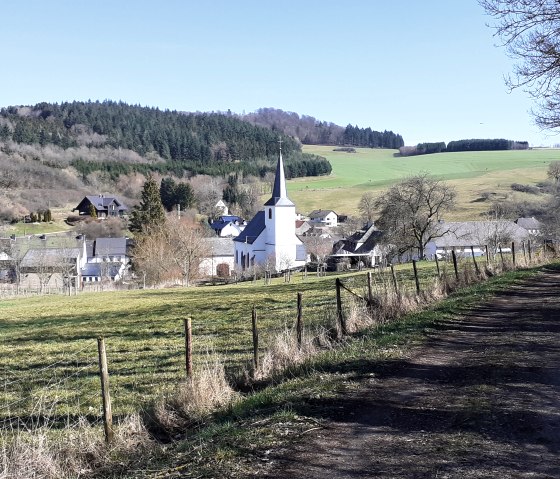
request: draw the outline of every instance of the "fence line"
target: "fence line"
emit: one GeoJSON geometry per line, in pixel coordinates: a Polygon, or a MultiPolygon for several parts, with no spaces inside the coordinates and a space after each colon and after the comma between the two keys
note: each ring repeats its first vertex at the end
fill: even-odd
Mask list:
{"type": "MultiPolygon", "coordinates": [[[[274,335],[287,330],[296,337],[300,348],[305,329],[317,327],[330,329],[336,325],[334,320],[338,320],[339,330],[342,335],[348,334],[346,316],[350,303],[339,294],[337,299],[333,286],[332,293],[302,303],[301,296],[294,294],[293,303],[283,306],[254,308],[253,342],[240,347],[236,346],[229,351],[237,363],[243,364],[247,360],[253,360],[253,369],[259,369],[258,355],[270,344],[274,335]],[[259,322],[259,332],[255,334],[257,317],[259,322]],[[284,321],[277,321],[280,312],[284,317],[284,321]]],[[[64,351],[61,359],[33,371],[32,380],[28,377],[14,379],[8,377],[4,379],[5,404],[0,406],[0,429],[7,425],[12,426],[16,420],[10,417],[2,418],[3,413],[22,409],[21,404],[37,399],[33,409],[25,414],[31,417],[45,411],[45,404],[40,402],[47,399],[47,393],[65,385],[65,391],[72,391],[72,387],[78,388],[75,381],[84,371],[91,370],[96,363],[95,359],[86,360],[77,357],[89,350],[93,356],[94,342],[92,337],[92,344],[70,353],[64,351]],[[54,377],[50,382],[38,377],[51,370],[58,371],[62,365],[69,368],[73,367],[72,356],[76,361],[76,369],[62,377],[54,377]],[[26,393],[13,388],[21,383],[31,383],[28,395],[11,402],[6,401],[9,395],[26,393]],[[33,386],[41,385],[42,391],[34,391],[33,386]]],[[[352,298],[374,309],[380,306],[380,298],[389,294],[402,295],[423,295],[435,281],[452,282],[453,278],[448,273],[449,260],[437,264],[437,273],[417,267],[412,263],[395,270],[393,266],[366,271],[362,274],[337,280],[340,290],[352,298]]],[[[487,263],[478,265],[471,249],[471,255],[456,259],[458,269],[465,278],[478,269],[480,274],[492,268],[506,268],[506,256],[511,267],[520,267],[521,263],[530,264],[525,256],[518,255],[515,263],[509,261],[509,257],[503,253],[487,263]]],[[[51,409],[60,410],[59,404],[68,401],[67,410],[76,410],[76,415],[88,413],[83,409],[93,402],[96,416],[100,414],[101,394],[86,395],[63,395],[56,397],[51,409]]],[[[178,381],[179,376],[165,360],[158,357],[152,367],[156,376],[164,363],[166,376],[178,381]]],[[[119,401],[118,392],[124,388],[146,388],[144,383],[138,385],[133,378],[132,384],[129,382],[113,386],[112,392],[115,402],[119,401]]],[[[181,332],[174,332],[172,337],[179,345],[168,350],[170,357],[178,359],[184,352],[180,344],[181,332]]],[[[251,329],[251,311],[247,311],[246,320],[241,320],[249,338],[251,329]]],[[[194,345],[196,351],[196,317],[193,327],[194,345]]],[[[216,336],[217,331],[200,335],[216,336]]],[[[533,257],[537,256],[535,250],[531,250],[533,257]]],[[[107,338],[109,349],[111,338],[107,338]]],[[[133,374],[126,372],[134,378],[133,374]]]]}

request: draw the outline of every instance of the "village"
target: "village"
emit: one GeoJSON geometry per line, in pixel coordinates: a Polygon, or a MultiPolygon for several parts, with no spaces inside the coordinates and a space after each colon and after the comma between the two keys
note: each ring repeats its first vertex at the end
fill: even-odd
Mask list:
{"type": "MultiPolygon", "coordinates": [[[[226,282],[260,278],[294,271],[314,271],[321,275],[325,272],[379,267],[421,259],[430,260],[450,260],[452,251],[459,257],[486,256],[511,252],[513,247],[519,250],[531,244],[535,247],[543,242],[540,222],[533,217],[513,220],[502,219],[455,222],[438,219],[433,233],[422,254],[417,250],[398,251],[384,239],[384,233],[372,220],[350,221],[347,215],[339,215],[333,209],[318,209],[303,215],[296,212],[296,205],[288,198],[282,153],[280,149],[271,197],[250,221],[229,212],[228,206],[222,199],[214,206],[214,217],[208,218],[207,235],[191,239],[204,243],[198,256],[190,260],[195,263],[196,273],[190,275],[199,282],[226,282]]],[[[0,290],[3,295],[37,293],[51,293],[76,294],[80,291],[99,291],[115,289],[146,288],[146,272],[135,263],[135,240],[127,236],[90,238],[70,231],[62,234],[29,235],[0,238],[0,290]]],[[[113,218],[128,219],[129,209],[114,195],[87,195],[74,209],[80,217],[93,217],[98,223],[113,218]]]]}

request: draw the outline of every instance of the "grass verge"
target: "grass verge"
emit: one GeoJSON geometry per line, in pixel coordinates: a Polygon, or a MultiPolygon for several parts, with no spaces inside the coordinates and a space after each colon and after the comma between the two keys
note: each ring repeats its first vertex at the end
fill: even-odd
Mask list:
{"type": "Polygon", "coordinates": [[[271,451],[281,449],[291,443],[303,440],[307,432],[323,427],[316,400],[321,400],[321,405],[359,387],[361,382],[389,361],[405,358],[411,346],[424,340],[426,331],[437,326],[439,322],[453,320],[501,291],[538,273],[539,267],[520,271],[509,272],[491,278],[487,281],[458,290],[439,302],[420,311],[409,314],[399,320],[379,325],[355,334],[340,347],[334,348],[307,360],[275,376],[275,384],[235,402],[225,411],[215,414],[212,421],[191,436],[172,445],[155,462],[130,473],[127,477],[219,477],[238,478],[257,475],[266,469],[271,451]]]}

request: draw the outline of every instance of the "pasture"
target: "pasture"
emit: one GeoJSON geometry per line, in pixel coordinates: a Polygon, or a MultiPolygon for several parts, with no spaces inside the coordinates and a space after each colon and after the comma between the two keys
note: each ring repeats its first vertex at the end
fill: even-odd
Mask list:
{"type": "MultiPolygon", "coordinates": [[[[225,365],[229,375],[239,377],[252,358],[251,310],[254,304],[258,314],[261,352],[276,335],[293,327],[297,313],[296,300],[297,292],[303,292],[303,314],[306,334],[312,334],[318,329],[331,327],[335,324],[336,299],[334,277],[296,276],[289,283],[283,283],[281,277],[268,286],[261,281],[224,286],[96,293],[83,293],[76,296],[41,296],[0,301],[0,354],[3,359],[0,365],[0,423],[6,427],[20,421],[27,424],[35,418],[47,416],[52,420],[69,421],[86,414],[93,422],[101,417],[96,337],[105,336],[114,415],[120,416],[136,411],[150,401],[170,391],[185,377],[183,317],[192,316],[195,369],[217,355],[225,365]]],[[[345,284],[361,295],[365,295],[366,274],[362,272],[340,275],[345,284]]],[[[410,265],[401,265],[398,272],[400,284],[410,290],[415,289],[410,265]]],[[[421,279],[426,288],[434,274],[434,266],[423,262],[421,269],[421,279]]],[[[374,289],[390,284],[389,273],[374,273],[374,289]]],[[[344,306],[350,305],[349,295],[344,293],[344,306]]]]}
{"type": "Polygon", "coordinates": [[[533,150],[444,153],[409,157],[395,157],[396,150],[356,148],[356,153],[335,152],[333,146],[321,146],[307,145],[303,147],[304,152],[324,156],[331,162],[333,169],[331,176],[295,179],[288,182],[288,194],[297,206],[298,211],[307,213],[315,209],[334,209],[337,213],[356,214],[359,200],[364,192],[380,193],[391,185],[407,176],[423,172],[427,172],[447,181],[456,188],[458,195],[457,208],[448,219],[460,220],[475,219],[488,208],[487,202],[480,200],[483,192],[493,192],[498,197],[504,199],[507,193],[509,199],[521,198],[531,201],[539,201],[537,197],[512,192],[510,188],[511,183],[535,184],[546,179],[546,171],[550,162],[560,160],[560,149],[537,149],[533,150]]]}

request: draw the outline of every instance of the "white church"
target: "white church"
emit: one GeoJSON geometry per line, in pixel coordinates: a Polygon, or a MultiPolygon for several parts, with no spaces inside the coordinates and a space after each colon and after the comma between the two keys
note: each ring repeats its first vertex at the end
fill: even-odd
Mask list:
{"type": "Polygon", "coordinates": [[[305,246],[295,233],[296,212],[294,203],[287,197],[285,176],[281,148],[280,150],[272,196],[264,205],[264,210],[259,211],[240,234],[233,239],[235,247],[235,264],[240,270],[245,270],[257,265],[270,267],[278,272],[288,269],[296,268],[305,265],[307,256],[305,246]]]}

